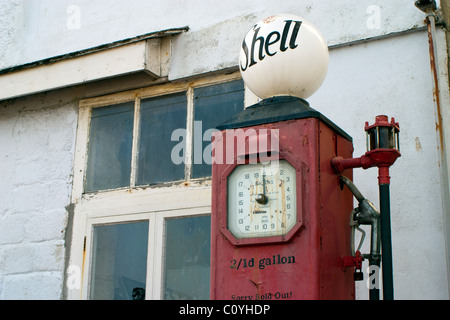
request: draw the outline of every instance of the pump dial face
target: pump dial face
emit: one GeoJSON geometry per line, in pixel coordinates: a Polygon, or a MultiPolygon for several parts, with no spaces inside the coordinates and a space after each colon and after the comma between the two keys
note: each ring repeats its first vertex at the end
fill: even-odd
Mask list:
{"type": "Polygon", "coordinates": [[[296,170],[285,160],[278,160],[265,163],[249,164],[237,166],[228,178],[228,216],[227,220],[228,230],[238,239],[279,236],[285,235],[296,224],[297,218],[296,175],[296,170]]]}

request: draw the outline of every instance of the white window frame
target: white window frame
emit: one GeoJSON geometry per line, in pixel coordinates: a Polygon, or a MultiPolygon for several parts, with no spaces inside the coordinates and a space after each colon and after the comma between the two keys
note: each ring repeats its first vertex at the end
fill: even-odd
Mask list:
{"type": "MultiPolygon", "coordinates": [[[[86,99],[79,101],[79,113],[75,154],[72,199],[74,206],[72,236],[68,266],[69,270],[79,270],[79,285],[68,286],[67,297],[71,299],[88,299],[90,288],[90,269],[92,258],[92,234],[94,225],[149,220],[149,233],[146,294],[146,299],[161,299],[163,287],[163,265],[165,220],[169,218],[210,215],[211,209],[211,178],[190,179],[191,167],[193,127],[193,93],[195,88],[213,85],[241,79],[239,72],[228,74],[217,74],[195,79],[190,79],[122,92],[100,97],[86,99]],[[140,99],[187,91],[186,159],[185,180],[158,186],[135,187],[135,182],[138,146],[139,115],[140,99]],[[86,173],[90,118],[92,108],[107,106],[135,100],[135,111],[132,153],[131,183],[129,187],[88,193],[84,193],[84,182],[86,173]]],[[[246,105],[256,102],[256,98],[246,88],[245,95],[246,105]]]]}
{"type": "Polygon", "coordinates": [[[93,232],[95,226],[105,225],[119,223],[125,223],[143,221],[149,221],[147,264],[146,291],[146,299],[158,300],[163,299],[164,290],[164,286],[165,234],[165,227],[167,219],[203,216],[209,216],[211,211],[209,207],[198,207],[194,208],[154,212],[145,212],[137,214],[132,214],[124,216],[113,216],[88,219],[87,226],[88,233],[86,239],[86,252],[90,253],[85,262],[85,266],[88,276],[83,278],[83,287],[87,289],[83,291],[82,299],[88,299],[90,290],[89,276],[91,272],[93,257],[93,232]]]}

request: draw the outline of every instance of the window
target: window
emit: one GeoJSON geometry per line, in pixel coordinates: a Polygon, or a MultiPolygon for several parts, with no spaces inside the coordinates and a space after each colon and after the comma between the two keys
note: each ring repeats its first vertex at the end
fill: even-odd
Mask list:
{"type": "Polygon", "coordinates": [[[139,222],[96,226],[93,229],[93,258],[91,270],[92,279],[91,280],[90,296],[92,299],[109,300],[138,300],[145,297],[146,268],[147,256],[148,232],[148,221],[139,222]]]}
{"type": "Polygon", "coordinates": [[[163,184],[163,183],[207,177],[211,175],[211,152],[210,141],[215,127],[244,108],[244,86],[241,79],[228,82],[200,87],[192,87],[187,90],[155,97],[144,98],[114,105],[92,108],[90,120],[90,128],[85,187],[86,192],[128,187],[163,184]],[[193,104],[193,110],[188,110],[188,104],[193,104]],[[133,143],[138,147],[133,155],[133,143]],[[185,141],[190,136],[193,141],[185,141]],[[188,147],[194,148],[188,153],[188,147]],[[132,163],[136,163],[134,171],[132,163]]]}
{"type": "Polygon", "coordinates": [[[87,192],[128,186],[131,166],[132,136],[134,113],[134,103],[130,102],[113,106],[92,109],[89,145],[88,164],[86,180],[86,190],[87,192]]]}
{"type": "Polygon", "coordinates": [[[243,84],[242,81],[235,81],[227,83],[197,88],[194,89],[194,137],[201,135],[202,139],[194,139],[194,159],[192,171],[192,177],[197,178],[211,175],[211,163],[210,150],[208,146],[212,136],[212,132],[214,128],[232,116],[243,110],[244,96],[243,84]]]}
{"type": "MultiPolygon", "coordinates": [[[[172,133],[177,129],[186,127],[187,107],[187,101],[186,92],[179,93],[160,97],[141,100],[141,107],[140,132],[137,180],[137,185],[152,185],[170,181],[183,180],[185,176],[185,168],[179,163],[174,163],[171,156],[172,150],[175,146],[175,142],[171,140],[172,133]]],[[[185,141],[182,141],[182,146],[185,150],[185,141]]]]}
{"type": "Polygon", "coordinates": [[[184,299],[209,299],[210,288],[209,284],[210,280],[210,216],[200,216],[198,217],[167,219],[165,225],[164,275],[164,299],[172,299],[177,300],[184,299]]]}
{"type": "Polygon", "coordinates": [[[81,286],[69,290],[69,298],[100,299],[209,299],[211,175],[211,150],[210,141],[214,128],[244,108],[244,86],[238,72],[227,75],[217,75],[183,82],[171,83],[84,100],[80,102],[72,201],[75,205],[71,251],[69,266],[79,267],[81,275],[81,286]]]}

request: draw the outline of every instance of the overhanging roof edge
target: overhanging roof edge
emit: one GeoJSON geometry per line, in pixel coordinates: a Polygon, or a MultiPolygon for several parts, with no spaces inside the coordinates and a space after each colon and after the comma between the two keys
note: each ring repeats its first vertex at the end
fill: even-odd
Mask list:
{"type": "Polygon", "coordinates": [[[155,38],[160,38],[165,36],[178,34],[189,31],[189,26],[183,26],[185,27],[167,29],[148,33],[125,39],[81,50],[52,57],[28,63],[7,68],[0,70],[0,75],[9,73],[21,70],[38,66],[51,64],[56,62],[78,57],[93,53],[99,52],[105,50],[118,47],[125,45],[134,43],[140,41],[155,38]]]}

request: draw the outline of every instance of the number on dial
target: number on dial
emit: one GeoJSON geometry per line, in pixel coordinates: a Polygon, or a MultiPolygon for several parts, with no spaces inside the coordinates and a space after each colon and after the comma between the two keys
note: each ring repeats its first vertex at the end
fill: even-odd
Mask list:
{"type": "Polygon", "coordinates": [[[229,177],[228,182],[228,228],[233,235],[237,238],[249,238],[258,237],[277,236],[286,234],[295,224],[297,219],[296,186],[296,170],[285,160],[273,161],[266,164],[259,163],[257,164],[243,165],[236,167],[229,177]]]}

